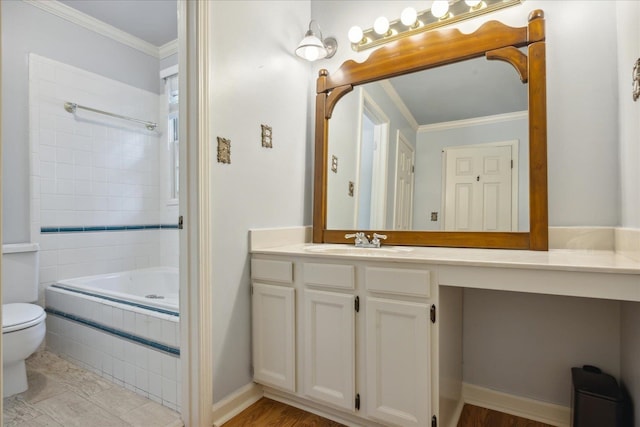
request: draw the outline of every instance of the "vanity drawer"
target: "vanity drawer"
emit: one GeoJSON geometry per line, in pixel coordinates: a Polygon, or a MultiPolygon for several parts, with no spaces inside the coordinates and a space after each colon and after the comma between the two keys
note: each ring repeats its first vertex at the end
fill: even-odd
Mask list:
{"type": "Polygon", "coordinates": [[[365,281],[367,290],[373,292],[412,296],[429,298],[430,294],[430,272],[427,270],[422,270],[398,268],[365,267],[365,281]]]}
{"type": "Polygon", "coordinates": [[[355,269],[353,265],[330,264],[312,263],[304,263],[303,268],[303,278],[305,285],[319,286],[346,289],[354,289],[355,285],[355,269]]]}
{"type": "Polygon", "coordinates": [[[251,273],[252,279],[285,283],[289,284],[293,282],[293,264],[289,261],[282,261],[259,259],[251,259],[251,273]]]}

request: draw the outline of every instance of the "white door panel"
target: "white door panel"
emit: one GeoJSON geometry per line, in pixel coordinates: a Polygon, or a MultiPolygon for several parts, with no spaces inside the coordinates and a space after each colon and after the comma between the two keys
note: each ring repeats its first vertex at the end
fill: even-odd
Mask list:
{"type": "Polygon", "coordinates": [[[353,295],[311,290],[304,290],[305,306],[305,366],[304,391],[306,395],[317,400],[350,410],[354,410],[355,386],[355,322],[354,299],[353,295]]]}
{"type": "Polygon", "coordinates": [[[252,298],[252,317],[254,378],[256,382],[295,392],[295,299],[294,300],[295,290],[289,287],[254,283],[252,298]]]}
{"type": "Polygon", "coordinates": [[[393,425],[417,427],[423,427],[429,425],[431,417],[430,378],[430,333],[429,306],[425,304],[368,297],[366,312],[366,372],[367,392],[364,397],[367,415],[393,425]]]}
{"type": "Polygon", "coordinates": [[[445,150],[444,195],[444,230],[470,231],[511,231],[518,224],[512,224],[514,207],[518,200],[513,200],[514,188],[513,189],[512,150],[512,145],[479,145],[477,146],[453,147],[445,150]]]}

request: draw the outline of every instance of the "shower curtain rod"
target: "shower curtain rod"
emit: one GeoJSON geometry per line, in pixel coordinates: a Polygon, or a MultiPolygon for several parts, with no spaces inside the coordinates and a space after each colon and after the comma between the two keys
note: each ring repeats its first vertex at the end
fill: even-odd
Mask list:
{"type": "Polygon", "coordinates": [[[121,119],[143,124],[147,129],[151,131],[156,129],[158,123],[151,122],[129,117],[107,112],[100,110],[80,105],[70,102],[64,102],[64,109],[68,112],[74,114],[78,108],[97,113],[121,119]]]}

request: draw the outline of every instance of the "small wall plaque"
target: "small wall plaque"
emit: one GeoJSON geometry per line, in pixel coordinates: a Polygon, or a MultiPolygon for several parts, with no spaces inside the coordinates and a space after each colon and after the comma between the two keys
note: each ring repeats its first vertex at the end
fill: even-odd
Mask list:
{"type": "Polygon", "coordinates": [[[262,147],[268,148],[272,148],[272,128],[269,126],[262,124],[261,125],[261,133],[262,147]]]}
{"type": "Polygon", "coordinates": [[[231,141],[228,139],[220,137],[217,137],[217,141],[218,145],[217,150],[217,161],[220,163],[231,164],[230,155],[230,147],[231,141]]]}

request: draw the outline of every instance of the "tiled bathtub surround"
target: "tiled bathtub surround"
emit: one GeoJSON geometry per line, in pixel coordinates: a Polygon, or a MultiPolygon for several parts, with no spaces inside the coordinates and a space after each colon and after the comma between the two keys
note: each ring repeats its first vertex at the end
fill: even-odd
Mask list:
{"type": "Polygon", "coordinates": [[[163,265],[161,242],[163,233],[177,234],[177,230],[134,230],[114,232],[51,233],[39,234],[40,248],[40,269],[41,297],[46,285],[62,279],[131,270],[153,266],[163,265]]]}
{"type": "Polygon", "coordinates": [[[179,410],[180,394],[180,381],[179,358],[170,352],[160,350],[164,347],[178,349],[180,344],[179,333],[179,321],[177,317],[94,297],[83,295],[57,288],[47,288],[46,297],[48,314],[47,321],[47,345],[49,349],[68,358],[75,363],[135,392],[175,410],[179,410]],[[131,337],[128,339],[117,335],[119,334],[131,337]]]}
{"type": "Polygon", "coordinates": [[[29,89],[31,173],[31,214],[32,240],[41,244],[40,283],[44,285],[66,278],[162,265],[177,266],[177,230],[161,228],[113,230],[115,226],[177,224],[177,206],[168,205],[163,183],[170,172],[165,156],[166,146],[165,97],[65,64],[30,53],[29,58],[29,89]],[[155,131],[149,131],[140,125],[81,110],[74,115],[62,108],[66,100],[113,113],[157,122],[161,126],[155,131]],[[68,233],[51,233],[55,229],[61,229],[68,233]],[[162,246],[176,244],[171,249],[162,246]],[[89,232],[77,233],[80,228],[89,232]]]}

